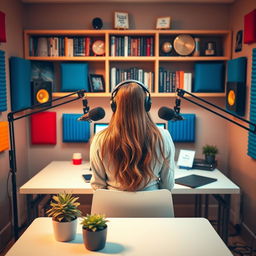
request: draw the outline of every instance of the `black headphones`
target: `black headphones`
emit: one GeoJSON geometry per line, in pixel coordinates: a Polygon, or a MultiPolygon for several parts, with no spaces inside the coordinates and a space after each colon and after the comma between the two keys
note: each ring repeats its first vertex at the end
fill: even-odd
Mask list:
{"type": "Polygon", "coordinates": [[[115,97],[117,93],[121,86],[122,86],[129,83],[135,83],[139,85],[147,95],[146,95],[144,104],[146,113],[147,111],[148,113],[151,107],[152,102],[151,100],[151,96],[149,91],[143,83],[139,81],[135,80],[125,80],[116,85],[113,91],[112,91],[110,103],[111,108],[114,113],[116,110],[116,106],[115,97]]]}

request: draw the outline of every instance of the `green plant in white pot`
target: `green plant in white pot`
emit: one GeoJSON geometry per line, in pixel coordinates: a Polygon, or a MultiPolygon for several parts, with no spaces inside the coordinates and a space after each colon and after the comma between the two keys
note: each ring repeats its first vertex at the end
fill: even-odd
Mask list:
{"type": "Polygon", "coordinates": [[[93,214],[91,215],[87,214],[87,216],[83,217],[82,222],[81,220],[83,235],[83,239],[85,246],[88,250],[95,251],[103,249],[105,246],[107,234],[107,224],[108,220],[106,220],[105,215],[99,214],[93,214]]]}
{"type": "Polygon", "coordinates": [[[205,156],[205,161],[211,164],[213,164],[215,161],[215,157],[218,152],[218,148],[216,146],[212,145],[205,145],[203,148],[203,153],[205,156]]]}
{"type": "Polygon", "coordinates": [[[58,241],[70,241],[74,239],[76,235],[77,225],[77,217],[81,216],[81,211],[77,207],[81,204],[80,203],[76,201],[80,198],[76,197],[73,197],[72,194],[61,193],[52,197],[53,201],[52,200],[50,204],[51,208],[46,212],[50,218],[51,217],[52,217],[53,227],[55,239],[58,241]]]}

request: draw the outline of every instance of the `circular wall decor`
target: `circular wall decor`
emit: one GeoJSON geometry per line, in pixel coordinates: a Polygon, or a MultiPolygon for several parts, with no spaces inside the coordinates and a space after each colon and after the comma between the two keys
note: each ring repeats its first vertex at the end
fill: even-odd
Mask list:
{"type": "Polygon", "coordinates": [[[97,41],[93,42],[92,46],[92,50],[95,55],[104,55],[105,53],[105,42],[102,40],[95,40],[97,41]]]}
{"type": "Polygon", "coordinates": [[[178,35],[174,40],[174,41],[173,45],[176,52],[180,55],[181,55],[185,56],[190,54],[194,51],[195,47],[195,41],[192,36],[183,34],[182,35],[178,35]]]}

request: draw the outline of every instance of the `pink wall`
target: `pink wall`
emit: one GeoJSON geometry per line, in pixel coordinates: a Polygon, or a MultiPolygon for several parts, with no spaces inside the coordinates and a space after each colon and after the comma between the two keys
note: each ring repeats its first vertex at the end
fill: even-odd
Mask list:
{"type": "MultiPolygon", "coordinates": [[[[247,153],[248,133],[233,125],[228,125],[229,157],[228,163],[229,167],[229,176],[241,187],[242,201],[242,220],[245,228],[249,228],[256,235],[256,224],[255,220],[256,212],[256,160],[248,156],[247,153]]],[[[256,4],[255,0],[238,0],[231,6],[230,27],[234,31],[233,46],[235,45],[235,38],[236,32],[242,29],[243,30],[243,16],[256,8],[256,4]]],[[[235,53],[234,48],[233,51],[232,58],[235,58],[244,56],[248,58],[247,71],[247,96],[246,113],[245,118],[249,119],[250,108],[249,104],[250,100],[251,74],[252,60],[252,49],[256,47],[256,43],[251,44],[243,44],[242,52],[235,53]]]]}
{"type": "MultiPolygon", "coordinates": [[[[22,57],[23,55],[22,37],[23,33],[23,7],[19,0],[0,0],[0,10],[6,14],[6,25],[7,43],[0,43],[0,49],[5,51],[6,59],[6,71],[7,91],[8,111],[0,113],[0,121],[7,121],[7,113],[11,111],[10,106],[10,90],[9,67],[8,59],[12,56],[17,56],[22,57]]],[[[10,201],[7,194],[7,179],[9,171],[9,162],[8,151],[0,153],[0,214],[0,251],[10,237],[11,227],[11,208],[10,201]]],[[[22,120],[15,123],[16,140],[17,156],[17,165],[18,169],[17,176],[17,185],[20,186],[27,180],[28,174],[28,150],[27,152],[28,145],[26,135],[26,122],[22,120]]],[[[11,195],[11,183],[9,178],[8,194],[11,195]]],[[[24,206],[20,210],[22,216],[24,216],[24,206]]],[[[24,196],[19,198],[23,201],[24,196]]]]}

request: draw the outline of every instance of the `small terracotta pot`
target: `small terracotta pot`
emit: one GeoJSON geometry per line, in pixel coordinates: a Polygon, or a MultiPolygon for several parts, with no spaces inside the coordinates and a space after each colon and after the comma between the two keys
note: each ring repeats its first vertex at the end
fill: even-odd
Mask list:
{"type": "Polygon", "coordinates": [[[107,235],[107,226],[105,229],[98,231],[92,232],[94,231],[89,231],[86,229],[82,228],[83,235],[83,239],[85,247],[89,250],[93,251],[97,251],[102,249],[105,247],[107,235]]]}
{"type": "Polygon", "coordinates": [[[74,220],[70,222],[60,222],[53,220],[52,219],[54,234],[54,236],[56,240],[61,242],[68,241],[75,239],[77,228],[77,219],[74,220]]]}

